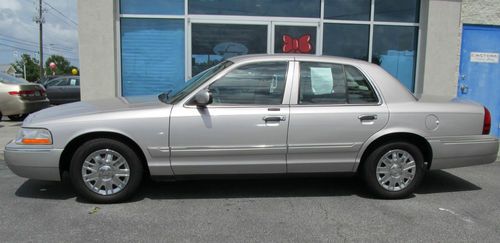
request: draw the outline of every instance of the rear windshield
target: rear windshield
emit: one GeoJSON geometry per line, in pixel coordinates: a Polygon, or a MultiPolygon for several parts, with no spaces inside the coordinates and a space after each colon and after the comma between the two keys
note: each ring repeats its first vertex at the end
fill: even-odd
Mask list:
{"type": "Polygon", "coordinates": [[[30,83],[26,81],[27,80],[16,78],[14,77],[4,73],[0,73],[0,83],[9,84],[26,84],[30,83]]]}

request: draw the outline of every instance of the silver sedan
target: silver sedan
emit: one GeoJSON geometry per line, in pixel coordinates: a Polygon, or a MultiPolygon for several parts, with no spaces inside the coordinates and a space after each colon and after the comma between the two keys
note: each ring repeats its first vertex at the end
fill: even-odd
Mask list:
{"type": "Polygon", "coordinates": [[[223,62],[195,76],[181,90],[170,90],[152,99],[141,97],[86,101],[51,108],[29,115],[16,138],[5,147],[5,159],[10,169],[20,176],[43,180],[60,180],[63,173],[68,172],[75,189],[81,196],[95,202],[107,203],[123,201],[135,193],[144,177],[160,178],[188,178],[210,175],[292,175],[319,173],[327,175],[337,172],[359,173],[365,180],[368,188],[377,196],[384,198],[403,198],[411,194],[422,180],[426,171],[490,163],[496,160],[498,151],[498,139],[489,135],[491,118],[488,110],[481,105],[465,102],[430,103],[417,100],[400,82],[376,65],[362,61],[342,58],[301,55],[258,55],[236,57],[223,62]]]}

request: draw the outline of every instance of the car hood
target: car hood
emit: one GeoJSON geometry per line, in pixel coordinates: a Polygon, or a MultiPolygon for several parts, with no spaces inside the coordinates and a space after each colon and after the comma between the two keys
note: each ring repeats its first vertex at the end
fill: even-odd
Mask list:
{"type": "Polygon", "coordinates": [[[80,117],[105,113],[110,113],[128,111],[133,111],[149,109],[163,108],[171,106],[158,100],[157,96],[136,96],[138,97],[126,98],[114,98],[98,100],[86,101],[71,103],[63,105],[51,107],[29,115],[24,121],[23,126],[27,126],[34,123],[43,123],[55,120],[60,120],[70,118],[80,117]]]}

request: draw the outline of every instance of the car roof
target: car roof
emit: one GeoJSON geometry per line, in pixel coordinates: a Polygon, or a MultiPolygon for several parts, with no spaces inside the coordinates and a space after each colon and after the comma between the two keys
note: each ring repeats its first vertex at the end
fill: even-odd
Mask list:
{"type": "Polygon", "coordinates": [[[329,62],[346,64],[355,65],[372,65],[371,63],[361,60],[343,57],[332,56],[324,55],[298,54],[253,54],[249,55],[245,55],[237,56],[227,59],[235,63],[251,61],[255,61],[278,60],[287,60],[308,61],[312,61],[329,62]]]}

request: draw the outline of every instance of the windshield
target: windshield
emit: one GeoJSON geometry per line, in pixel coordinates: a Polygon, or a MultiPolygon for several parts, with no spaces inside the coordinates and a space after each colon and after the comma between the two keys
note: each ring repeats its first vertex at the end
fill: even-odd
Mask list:
{"type": "Polygon", "coordinates": [[[195,76],[191,79],[187,81],[185,86],[177,89],[167,91],[159,95],[160,101],[170,104],[174,103],[182,99],[208,80],[214,76],[221,71],[233,64],[233,62],[229,61],[224,61],[219,64],[200,73],[195,76]]]}
{"type": "Polygon", "coordinates": [[[17,78],[4,73],[0,73],[0,83],[9,84],[28,84],[29,82],[25,81],[27,80],[17,78]]]}

